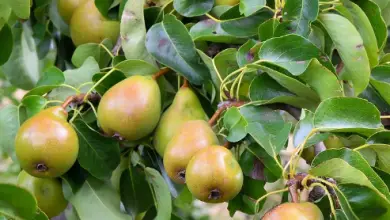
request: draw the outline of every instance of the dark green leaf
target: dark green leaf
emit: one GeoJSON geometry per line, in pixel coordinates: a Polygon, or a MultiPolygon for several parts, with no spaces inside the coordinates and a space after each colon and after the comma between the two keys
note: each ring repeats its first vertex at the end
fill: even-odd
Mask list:
{"type": "Polygon", "coordinates": [[[277,27],[280,23],[277,19],[273,19],[273,18],[264,22],[259,26],[258,31],[259,38],[261,41],[265,41],[274,37],[275,31],[277,27]]]}
{"type": "Polygon", "coordinates": [[[184,25],[173,16],[167,14],[162,22],[154,25],[147,33],[146,46],[148,50],[158,61],[174,70],[188,79],[191,83],[199,85],[200,84],[210,77],[208,69],[200,60],[200,58],[195,49],[195,46],[184,25]]]}
{"type": "Polygon", "coordinates": [[[179,12],[182,15],[186,17],[192,17],[199,16],[203,15],[211,10],[214,4],[214,0],[174,0],[173,3],[175,10],[179,12]]]}
{"type": "Polygon", "coordinates": [[[29,118],[33,116],[37,113],[41,111],[46,105],[47,100],[41,96],[33,95],[35,96],[28,96],[22,99],[21,103],[22,103],[26,110],[27,116],[29,118]]]}
{"type": "Polygon", "coordinates": [[[80,148],[79,151],[78,160],[81,166],[94,176],[102,180],[110,178],[113,170],[119,165],[120,160],[119,143],[113,139],[102,136],[89,128],[83,121],[77,120],[73,124],[79,138],[79,144],[80,148]]]}
{"type": "Polygon", "coordinates": [[[8,218],[17,219],[23,219],[32,220],[36,214],[37,210],[37,202],[31,193],[24,189],[14,185],[8,184],[0,184],[0,204],[1,202],[0,211],[0,215],[4,215],[8,218]]]}
{"type": "Polygon", "coordinates": [[[36,87],[28,92],[25,96],[26,97],[32,95],[43,95],[58,87],[65,82],[65,77],[62,71],[60,70],[56,67],[53,66],[48,68],[43,72],[43,76],[41,77],[37,83],[36,87]]]}
{"type": "Polygon", "coordinates": [[[353,25],[349,20],[339,15],[335,14],[321,14],[318,18],[330,36],[333,41],[338,52],[344,64],[344,70],[340,74],[340,79],[344,80],[348,80],[352,82],[352,87],[356,96],[363,92],[368,85],[369,81],[370,71],[370,67],[368,58],[367,53],[364,47],[362,38],[359,33],[353,25]],[[343,30],[345,31],[338,31],[343,30]]]}
{"type": "Polygon", "coordinates": [[[7,62],[7,61],[11,55],[13,46],[13,38],[12,31],[9,25],[7,24],[5,24],[0,30],[0,42],[2,42],[2,49],[0,53],[0,66],[7,62]]]}
{"type": "Polygon", "coordinates": [[[317,19],[319,7],[319,3],[318,0],[287,0],[282,12],[283,16],[283,23],[288,21],[289,32],[304,36],[308,36],[310,32],[310,24],[317,19]]]}
{"type": "Polygon", "coordinates": [[[365,135],[369,135],[373,133],[377,130],[383,128],[380,119],[380,114],[377,108],[371,103],[359,98],[353,98],[342,97],[338,98],[334,98],[328,99],[322,102],[318,107],[315,113],[314,120],[314,127],[322,131],[347,132],[354,132],[359,133],[365,135]],[[360,108],[356,108],[357,105],[360,108]]]}
{"type": "Polygon", "coordinates": [[[77,67],[81,67],[87,58],[91,56],[95,58],[95,59],[99,64],[100,68],[102,68],[106,67],[111,58],[107,51],[103,47],[103,46],[107,48],[109,50],[111,50],[113,46],[111,41],[109,39],[105,39],[104,41],[98,44],[96,43],[89,43],[78,46],[73,54],[72,59],[72,63],[77,67]]]}
{"type": "MultiPolygon", "coordinates": [[[[126,77],[121,71],[113,71],[111,74],[102,81],[101,82],[95,89],[100,95],[105,95],[103,94],[107,91],[113,86],[119,82],[127,78],[126,77]]],[[[102,74],[103,73],[97,73],[99,74],[95,74],[92,79],[95,83],[101,79],[106,73],[102,74]]]]}
{"type": "Polygon", "coordinates": [[[387,103],[390,104],[390,71],[390,66],[388,65],[380,65],[372,69],[370,83],[387,103]]]}

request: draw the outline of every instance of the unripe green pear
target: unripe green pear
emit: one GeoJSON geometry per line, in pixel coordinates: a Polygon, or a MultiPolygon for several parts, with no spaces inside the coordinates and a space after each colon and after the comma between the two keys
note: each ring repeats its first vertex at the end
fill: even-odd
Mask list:
{"type": "Polygon", "coordinates": [[[60,214],[66,208],[68,203],[65,199],[63,194],[61,182],[57,179],[53,178],[44,178],[44,179],[31,176],[26,171],[21,171],[18,177],[17,184],[18,185],[26,189],[32,193],[36,199],[39,208],[50,218],[54,217],[60,214]]]}
{"type": "Polygon", "coordinates": [[[49,177],[57,177],[62,175],[72,167],[76,160],[78,155],[79,147],[78,137],[73,127],[66,121],[67,117],[67,113],[60,105],[43,110],[23,123],[19,129],[15,139],[15,147],[16,155],[20,163],[21,168],[23,169],[31,175],[42,178],[49,177]]]}
{"type": "Polygon", "coordinates": [[[188,87],[181,87],[178,91],[170,107],[164,112],[158,125],[155,134],[153,141],[153,144],[158,153],[163,156],[168,143],[177,132],[181,125],[187,121],[194,120],[207,120],[207,116],[202,107],[199,100],[194,92],[188,87]]]}
{"type": "Polygon", "coordinates": [[[168,144],[164,156],[164,166],[169,177],[177,183],[185,184],[185,174],[186,168],[189,162],[196,152],[204,148],[214,145],[218,145],[218,138],[214,133],[212,129],[206,121],[200,120],[196,120],[183,123],[171,140],[168,144]]]}
{"type": "Polygon", "coordinates": [[[65,22],[69,24],[71,19],[74,12],[80,5],[84,4],[87,0],[59,0],[57,4],[58,12],[65,22]]]}
{"type": "Polygon", "coordinates": [[[332,135],[329,136],[324,142],[325,147],[328,149],[339,149],[345,147],[342,141],[337,136],[332,134],[332,135]]]}
{"type": "Polygon", "coordinates": [[[239,3],[241,1],[239,0],[215,0],[215,5],[217,6],[222,5],[226,5],[233,6],[239,3]]]}
{"type": "Polygon", "coordinates": [[[309,202],[306,202],[302,203],[285,203],[278,206],[274,208],[269,211],[263,216],[262,220],[282,220],[286,219],[291,220],[322,220],[324,219],[323,215],[321,211],[315,204],[309,202]]]}
{"type": "Polygon", "coordinates": [[[304,149],[301,156],[302,156],[302,158],[306,160],[307,163],[311,163],[314,158],[315,158],[316,154],[315,155],[315,150],[314,146],[310,146],[312,147],[306,148],[304,149]]]}
{"type": "Polygon", "coordinates": [[[189,190],[195,198],[208,203],[219,203],[228,201],[234,198],[241,190],[243,183],[243,173],[241,168],[231,151],[221,146],[211,146],[199,150],[191,159],[186,169],[186,182],[189,190]]]}
{"type": "Polygon", "coordinates": [[[74,12],[70,22],[70,26],[71,36],[73,42],[76,46],[87,43],[100,43],[106,38],[110,39],[111,41],[115,43],[119,35],[120,23],[117,21],[113,21],[105,19],[96,7],[93,0],[89,0],[84,4],[80,5],[74,12]]]}
{"type": "Polygon", "coordinates": [[[140,76],[136,75],[128,78],[111,87],[103,96],[98,107],[98,120],[101,127],[105,133],[111,136],[118,135],[130,141],[138,140],[152,133],[158,123],[161,112],[161,96],[159,87],[156,81],[150,76],[140,76]]]}

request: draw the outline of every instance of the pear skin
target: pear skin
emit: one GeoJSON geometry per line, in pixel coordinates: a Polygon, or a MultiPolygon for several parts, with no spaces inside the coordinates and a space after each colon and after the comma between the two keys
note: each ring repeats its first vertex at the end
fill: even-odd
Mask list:
{"type": "Polygon", "coordinates": [[[343,143],[340,138],[335,135],[332,134],[323,142],[326,148],[329,149],[339,149],[345,147],[345,145],[343,143]]]}
{"type": "Polygon", "coordinates": [[[239,3],[241,1],[239,0],[215,0],[215,5],[217,6],[222,5],[226,5],[233,6],[239,3]]]}
{"type": "Polygon", "coordinates": [[[200,120],[195,120],[193,121],[189,121],[184,123],[171,140],[168,144],[164,156],[164,166],[166,170],[169,177],[177,183],[184,184],[185,182],[185,171],[188,164],[193,155],[200,150],[207,147],[218,144],[218,138],[214,133],[212,129],[206,121],[200,120]]]}
{"type": "Polygon", "coordinates": [[[70,24],[71,37],[74,44],[77,46],[88,43],[100,43],[106,38],[110,39],[114,43],[116,42],[119,35],[120,25],[119,21],[113,21],[105,19],[96,7],[93,0],[89,0],[84,4],[80,5],[74,12],[71,19],[70,24]]]}
{"type": "Polygon", "coordinates": [[[207,116],[202,107],[199,100],[196,95],[191,88],[187,87],[181,87],[177,93],[171,105],[163,114],[156,130],[155,135],[153,140],[153,144],[158,153],[163,156],[168,143],[176,133],[176,132],[181,126],[181,125],[187,121],[194,120],[207,120],[207,116]]]}
{"type": "Polygon", "coordinates": [[[101,127],[106,134],[111,136],[118,135],[130,141],[138,140],[152,133],[158,123],[161,112],[161,96],[159,87],[156,81],[150,76],[140,76],[136,75],[128,78],[111,87],[102,97],[98,107],[98,120],[101,127]]]}
{"type": "Polygon", "coordinates": [[[285,203],[278,206],[274,208],[269,211],[263,216],[262,220],[279,220],[283,219],[294,220],[322,220],[324,219],[323,215],[321,211],[315,204],[308,202],[305,202],[301,203],[285,203]]]}
{"type": "Polygon", "coordinates": [[[16,155],[22,168],[32,176],[43,178],[48,177],[56,177],[60,176],[66,172],[72,167],[76,160],[78,155],[79,147],[78,137],[73,127],[66,121],[67,117],[67,113],[60,105],[43,110],[23,123],[19,129],[15,139],[15,147],[16,155]]]}
{"type": "Polygon", "coordinates": [[[59,14],[67,24],[69,24],[71,19],[74,12],[80,5],[84,4],[87,0],[59,0],[57,4],[59,14]]]}
{"type": "Polygon", "coordinates": [[[37,178],[30,175],[26,171],[21,171],[18,177],[17,184],[18,185],[26,189],[32,193],[36,199],[39,208],[50,218],[54,217],[60,214],[66,208],[68,203],[64,197],[61,183],[59,179],[53,178],[37,178]]]}
{"type": "Polygon", "coordinates": [[[200,150],[192,157],[186,169],[186,181],[188,188],[194,197],[202,201],[209,203],[219,203],[228,201],[232,199],[240,192],[243,185],[243,173],[241,168],[231,151],[222,146],[210,146],[200,150]]]}

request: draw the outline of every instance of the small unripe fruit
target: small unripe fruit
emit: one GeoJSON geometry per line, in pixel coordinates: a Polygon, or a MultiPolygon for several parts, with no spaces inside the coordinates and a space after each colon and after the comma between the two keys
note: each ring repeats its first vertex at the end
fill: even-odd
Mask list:
{"type": "Polygon", "coordinates": [[[274,208],[269,211],[263,216],[262,220],[282,220],[286,219],[291,220],[322,220],[324,219],[323,215],[321,211],[315,204],[309,202],[306,202],[302,203],[285,203],[278,206],[274,208]]]}
{"type": "Polygon", "coordinates": [[[342,141],[337,136],[332,134],[332,135],[329,136],[324,142],[325,147],[328,149],[339,149],[345,147],[342,141]]]}
{"type": "Polygon", "coordinates": [[[186,169],[186,181],[188,188],[194,197],[202,201],[210,203],[219,203],[228,201],[234,198],[241,190],[243,183],[243,173],[241,168],[231,151],[221,146],[209,146],[197,152],[190,161],[186,169]]]}
{"type": "Polygon", "coordinates": [[[18,177],[17,184],[18,185],[26,189],[32,193],[36,199],[39,208],[50,218],[59,215],[66,208],[68,203],[65,199],[62,190],[61,182],[57,179],[51,178],[45,178],[45,179],[33,177],[26,172],[22,170],[18,177]]]}

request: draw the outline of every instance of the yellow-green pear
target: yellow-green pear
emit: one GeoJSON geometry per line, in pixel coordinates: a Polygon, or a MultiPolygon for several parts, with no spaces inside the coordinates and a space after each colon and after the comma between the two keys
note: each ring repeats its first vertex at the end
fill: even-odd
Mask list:
{"type": "Polygon", "coordinates": [[[191,192],[194,197],[202,201],[210,203],[219,203],[228,201],[232,199],[240,192],[243,185],[243,173],[241,168],[231,151],[222,146],[211,146],[199,150],[191,159],[186,169],[186,183],[190,192],[191,192]]]}
{"type": "Polygon", "coordinates": [[[80,5],[84,4],[87,0],[59,0],[57,4],[58,12],[65,22],[69,24],[71,19],[74,12],[80,5]]]}
{"type": "Polygon", "coordinates": [[[324,139],[324,144],[327,149],[339,149],[345,147],[343,143],[340,139],[340,138],[335,135],[331,134],[325,141],[324,139]]]}
{"type": "Polygon", "coordinates": [[[222,5],[226,5],[233,6],[239,3],[241,1],[239,0],[215,0],[215,5],[217,6],[222,5]]]}
{"type": "Polygon", "coordinates": [[[119,21],[114,21],[108,20],[102,15],[96,7],[93,0],[89,0],[84,4],[80,5],[74,12],[70,22],[70,27],[71,37],[73,42],[76,46],[87,43],[100,43],[106,38],[110,39],[114,43],[116,42],[119,35],[120,25],[119,21]]]}
{"type": "MultiPolygon", "coordinates": [[[[18,177],[17,184],[18,185],[28,190],[33,194],[37,201],[38,207],[50,218],[54,217],[60,214],[66,208],[68,203],[65,199],[63,194],[61,182],[55,178],[39,178],[29,175],[26,171],[21,171],[18,177]]],[[[24,198],[19,198],[22,200],[24,198]]]]}
{"type": "Polygon", "coordinates": [[[194,120],[207,120],[207,116],[202,107],[199,100],[196,95],[191,88],[187,87],[181,87],[177,93],[171,105],[163,114],[156,130],[153,141],[153,144],[158,153],[163,157],[167,145],[171,138],[175,135],[177,130],[181,127],[181,125],[187,121],[194,120]]]}
{"type": "Polygon", "coordinates": [[[218,145],[218,139],[212,129],[206,121],[200,120],[196,120],[183,123],[171,140],[168,144],[164,154],[164,166],[169,177],[173,180],[178,183],[185,184],[185,174],[186,168],[189,162],[195,153],[204,148],[214,145],[218,145]]]}
{"type": "Polygon", "coordinates": [[[142,76],[136,75],[128,78],[111,87],[102,97],[98,107],[98,121],[101,127],[106,134],[111,136],[118,135],[130,141],[134,141],[143,138],[152,133],[158,123],[161,112],[161,96],[159,87],[155,79],[150,76],[142,76]]]}
{"type": "Polygon", "coordinates": [[[286,219],[291,220],[322,220],[324,219],[323,215],[321,211],[315,204],[308,202],[305,202],[301,203],[285,203],[278,206],[274,208],[269,211],[263,216],[262,220],[282,220],[286,219]]]}
{"type": "Polygon", "coordinates": [[[31,175],[37,177],[56,177],[60,176],[66,172],[72,167],[76,160],[78,155],[79,147],[78,137],[74,129],[67,121],[67,113],[60,105],[43,110],[23,123],[17,133],[15,140],[15,147],[16,155],[20,164],[21,168],[31,175]]]}

